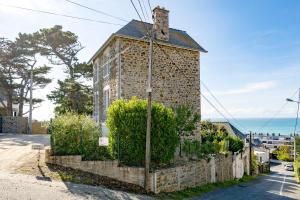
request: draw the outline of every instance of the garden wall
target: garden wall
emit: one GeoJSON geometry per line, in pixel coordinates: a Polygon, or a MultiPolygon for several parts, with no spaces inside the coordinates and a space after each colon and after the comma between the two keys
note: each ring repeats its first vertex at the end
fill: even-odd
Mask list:
{"type": "Polygon", "coordinates": [[[13,133],[26,134],[28,130],[28,118],[24,117],[17,117],[9,116],[0,117],[2,118],[2,127],[1,125],[2,130],[0,130],[3,133],[13,133]]]}
{"type": "MultiPolygon", "coordinates": [[[[227,154],[229,155],[218,154],[208,161],[204,160],[187,162],[186,164],[170,168],[156,170],[150,174],[151,178],[151,189],[154,193],[178,191],[185,188],[199,186],[207,183],[218,182],[234,179],[235,177],[240,178],[241,174],[243,175],[244,171],[247,167],[243,166],[245,155],[240,154],[236,155],[227,154]],[[236,164],[240,166],[238,174],[236,168],[236,164]]],[[[118,161],[82,161],[81,156],[50,156],[50,149],[46,149],[46,163],[54,164],[81,170],[116,179],[120,181],[126,182],[142,186],[144,185],[144,168],[130,167],[118,167],[118,161]]]]}

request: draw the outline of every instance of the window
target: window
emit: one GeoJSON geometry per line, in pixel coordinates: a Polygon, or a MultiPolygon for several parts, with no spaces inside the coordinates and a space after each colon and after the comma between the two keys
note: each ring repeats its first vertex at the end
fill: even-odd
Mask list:
{"type": "Polygon", "coordinates": [[[103,68],[103,76],[104,78],[108,76],[109,76],[110,72],[110,63],[106,63],[103,68]]]}
{"type": "Polygon", "coordinates": [[[99,66],[97,64],[96,69],[96,82],[98,82],[99,78],[99,66]]]}
{"type": "Polygon", "coordinates": [[[104,100],[103,98],[104,105],[103,103],[104,107],[104,111],[108,111],[107,110],[109,106],[110,100],[109,88],[105,90],[104,90],[103,94],[104,100]]]}

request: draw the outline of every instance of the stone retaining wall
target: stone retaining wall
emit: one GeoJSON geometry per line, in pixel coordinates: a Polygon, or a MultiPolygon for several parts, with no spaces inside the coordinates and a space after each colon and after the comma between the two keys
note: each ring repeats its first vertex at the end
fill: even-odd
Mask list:
{"type": "MultiPolygon", "coordinates": [[[[229,155],[217,154],[209,160],[204,160],[187,162],[186,164],[170,168],[160,169],[150,173],[151,181],[151,189],[154,193],[178,191],[186,188],[198,186],[209,183],[226,181],[227,180],[231,180],[235,178],[240,178],[240,174],[248,173],[247,166],[243,166],[243,159],[248,154],[229,155]],[[236,165],[240,165],[238,173],[237,170],[236,165]]],[[[144,168],[130,167],[118,167],[118,161],[82,161],[81,156],[51,156],[49,149],[46,149],[45,159],[46,163],[49,163],[80,170],[116,179],[120,181],[126,182],[138,185],[144,187],[144,168]]]]}
{"type": "Polygon", "coordinates": [[[118,161],[82,161],[82,156],[51,156],[50,150],[46,148],[45,158],[45,162],[47,163],[59,165],[88,172],[97,174],[103,176],[105,176],[116,179],[120,181],[126,182],[134,184],[141,186],[144,186],[144,168],[132,167],[118,167],[118,161]]]}
{"type": "Polygon", "coordinates": [[[27,134],[28,130],[28,118],[26,117],[17,117],[9,116],[6,116],[2,117],[2,133],[12,133],[27,134]]]}

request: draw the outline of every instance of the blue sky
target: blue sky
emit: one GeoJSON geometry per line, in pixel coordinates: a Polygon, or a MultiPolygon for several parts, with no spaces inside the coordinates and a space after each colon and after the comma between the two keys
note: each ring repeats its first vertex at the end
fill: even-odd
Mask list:
{"type": "MultiPolygon", "coordinates": [[[[224,105],[235,117],[271,117],[284,103],[286,98],[291,96],[300,86],[300,1],[294,0],[285,1],[273,0],[254,0],[250,1],[228,0],[200,0],[190,1],[168,0],[160,1],[150,0],[153,7],[157,5],[163,6],[170,10],[170,27],[187,31],[195,40],[208,50],[207,54],[201,54],[201,78],[224,105]]],[[[45,27],[51,27],[57,24],[62,25],[64,29],[77,33],[82,44],[86,47],[79,55],[81,61],[87,61],[112,33],[117,31],[121,26],[109,25],[89,22],[24,11],[0,6],[0,35],[12,39],[20,32],[33,32],[45,27]]],[[[125,23],[71,4],[63,0],[0,0],[0,3],[14,5],[77,16],[123,24],[125,23]]],[[[129,20],[138,18],[129,0],[116,0],[112,1],[104,0],[73,0],[83,4],[129,20]]],[[[50,75],[53,79],[53,83],[43,90],[36,91],[35,95],[45,98],[45,95],[55,87],[57,79],[63,79],[62,67],[54,67],[50,75]]],[[[52,116],[53,104],[47,100],[33,114],[35,119],[46,119],[52,116]]],[[[202,105],[202,115],[206,118],[213,118],[220,117],[216,111],[203,100],[202,105]]],[[[295,105],[289,103],[277,117],[294,117],[296,109],[295,105]]],[[[203,87],[202,92],[209,97],[203,87]]]]}

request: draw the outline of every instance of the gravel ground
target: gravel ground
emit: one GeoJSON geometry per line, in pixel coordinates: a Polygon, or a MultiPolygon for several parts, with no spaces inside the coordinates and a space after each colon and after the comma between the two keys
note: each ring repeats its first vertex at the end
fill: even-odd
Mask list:
{"type": "Polygon", "coordinates": [[[57,199],[61,200],[76,199],[151,199],[147,196],[134,194],[126,192],[108,189],[103,187],[99,187],[60,181],[60,175],[55,178],[48,177],[46,173],[55,173],[47,170],[43,164],[43,151],[41,151],[41,156],[40,167],[37,166],[38,151],[30,149],[32,144],[42,144],[46,146],[49,145],[49,135],[30,135],[0,134],[0,200],[4,199],[9,200],[13,199],[32,200],[49,199],[53,200],[57,199]],[[27,176],[23,173],[32,174],[27,176]]]}

